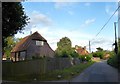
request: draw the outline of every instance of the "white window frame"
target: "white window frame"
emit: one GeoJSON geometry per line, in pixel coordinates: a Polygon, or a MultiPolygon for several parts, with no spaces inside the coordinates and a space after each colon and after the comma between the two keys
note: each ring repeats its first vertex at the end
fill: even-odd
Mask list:
{"type": "Polygon", "coordinates": [[[36,40],[36,45],[39,46],[43,46],[45,44],[43,43],[45,42],[36,40]]]}

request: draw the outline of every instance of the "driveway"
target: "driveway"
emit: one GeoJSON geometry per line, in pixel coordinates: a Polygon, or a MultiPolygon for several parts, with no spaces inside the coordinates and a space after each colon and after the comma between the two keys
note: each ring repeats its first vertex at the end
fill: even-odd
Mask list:
{"type": "Polygon", "coordinates": [[[107,64],[107,61],[100,61],[102,62],[98,62],[89,67],[85,70],[78,76],[74,78],[71,80],[69,81],[74,82],[118,82],[118,73],[117,69],[114,68],[107,64]]]}

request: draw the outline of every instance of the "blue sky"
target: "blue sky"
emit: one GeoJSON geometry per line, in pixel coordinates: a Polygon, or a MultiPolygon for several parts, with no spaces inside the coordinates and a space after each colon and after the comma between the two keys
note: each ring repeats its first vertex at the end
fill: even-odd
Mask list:
{"type": "Polygon", "coordinates": [[[30,17],[30,21],[29,25],[25,27],[25,30],[23,30],[24,34],[19,34],[21,33],[16,34],[15,37],[24,37],[30,34],[30,31],[34,32],[37,31],[45,38],[49,41],[48,42],[54,51],[56,49],[57,45],[57,43],[61,38],[66,36],[71,39],[73,48],[75,45],[84,46],[82,47],[87,46],[87,50],[88,48],[88,44],[89,40],[93,39],[95,40],[92,40],[93,44],[91,45],[92,51],[95,51],[97,47],[101,47],[106,50],[111,50],[112,48],[112,44],[114,41],[114,22],[116,22],[118,18],[117,13],[114,15],[110,21],[97,37],[94,36],[99,32],[102,27],[107,21],[113,13],[117,8],[118,7],[117,2],[22,2],[23,6],[25,9],[26,14],[30,17]]]}

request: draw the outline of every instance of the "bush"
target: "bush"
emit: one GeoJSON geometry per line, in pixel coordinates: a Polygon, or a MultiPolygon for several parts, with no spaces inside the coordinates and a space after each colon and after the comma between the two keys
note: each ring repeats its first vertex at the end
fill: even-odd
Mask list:
{"type": "Polygon", "coordinates": [[[90,55],[80,55],[79,58],[83,61],[91,61],[92,55],[93,54],[88,54],[90,55]]]}
{"type": "Polygon", "coordinates": [[[74,58],[79,57],[79,54],[74,51],[69,55],[72,57],[76,57],[74,58]]]}
{"type": "Polygon", "coordinates": [[[120,51],[117,55],[113,54],[110,55],[112,56],[108,59],[107,63],[112,66],[118,68],[120,67],[118,67],[119,65],[118,61],[119,63],[118,58],[120,55],[120,51]]]}
{"type": "Polygon", "coordinates": [[[65,51],[63,52],[62,53],[61,57],[69,57],[68,53],[65,51]]]}
{"type": "Polygon", "coordinates": [[[93,53],[93,57],[100,57],[100,59],[103,59],[104,55],[104,52],[102,51],[98,51],[93,53]]]}
{"type": "Polygon", "coordinates": [[[57,57],[67,57],[72,58],[70,57],[74,58],[79,57],[79,54],[77,53],[73,50],[69,51],[65,51],[57,52],[56,50],[55,55],[57,57]]]}

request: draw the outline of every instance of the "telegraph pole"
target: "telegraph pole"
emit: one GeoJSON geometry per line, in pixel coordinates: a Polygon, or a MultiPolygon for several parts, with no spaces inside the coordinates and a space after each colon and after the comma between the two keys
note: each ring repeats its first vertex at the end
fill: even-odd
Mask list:
{"type": "Polygon", "coordinates": [[[115,34],[115,52],[117,55],[118,51],[117,40],[116,29],[116,22],[114,22],[115,34]]]}
{"type": "Polygon", "coordinates": [[[91,54],[91,45],[89,40],[89,51],[91,54]]]}

